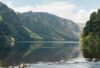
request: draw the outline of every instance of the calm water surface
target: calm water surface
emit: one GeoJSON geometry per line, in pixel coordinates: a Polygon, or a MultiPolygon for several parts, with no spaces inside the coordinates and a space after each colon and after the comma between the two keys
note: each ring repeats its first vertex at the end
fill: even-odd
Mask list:
{"type": "MultiPolygon", "coordinates": [[[[26,44],[34,43],[38,44],[36,45],[37,47],[40,43],[41,47],[39,51],[36,52],[39,53],[41,52],[42,49],[42,51],[46,49],[47,53],[44,54],[46,54],[50,51],[47,51],[51,49],[54,50],[58,48],[60,50],[56,53],[58,53],[58,55],[62,54],[68,58],[70,60],[64,60],[63,58],[64,62],[61,61],[60,63],[60,61],[58,62],[59,61],[55,62],[46,62],[40,61],[36,63],[32,64],[31,64],[28,66],[24,68],[100,68],[100,62],[88,62],[84,60],[86,59],[81,58],[75,59],[78,57],[74,58],[74,60],[71,58],[76,54],[77,54],[76,57],[80,51],[79,46],[79,42],[72,42],[74,41],[68,42],[59,42],[55,41],[53,42],[49,41],[45,42],[37,42],[33,41],[35,42],[29,41],[30,42],[26,41],[21,42],[19,44],[21,43],[22,45],[23,43],[26,44]]],[[[13,68],[18,68],[18,66],[16,66],[13,68]]],[[[34,46],[32,45],[31,45],[29,46],[34,46]]],[[[46,57],[45,55],[44,57],[46,57]]],[[[51,55],[52,57],[52,54],[51,55]]]]}

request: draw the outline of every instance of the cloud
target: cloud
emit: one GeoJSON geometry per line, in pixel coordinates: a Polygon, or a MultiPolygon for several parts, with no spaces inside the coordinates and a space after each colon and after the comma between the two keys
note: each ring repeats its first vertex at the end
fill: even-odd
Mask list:
{"type": "Polygon", "coordinates": [[[11,1],[7,3],[8,6],[12,8],[16,11],[23,12],[30,11],[31,10],[35,12],[42,11],[40,12],[45,12],[49,11],[50,12],[55,12],[64,11],[66,11],[64,10],[69,11],[76,8],[76,6],[72,4],[68,4],[67,2],[56,2],[45,4],[38,5],[32,6],[34,5],[29,5],[21,7],[15,7],[11,1]],[[22,10],[23,9],[25,10],[22,10]],[[58,10],[59,10],[60,11],[58,11],[58,10]]]}
{"type": "Polygon", "coordinates": [[[4,2],[9,2],[11,0],[0,0],[0,2],[6,3],[4,2]]]}
{"type": "Polygon", "coordinates": [[[6,3],[9,7],[13,9],[17,12],[22,12],[20,13],[29,11],[38,12],[46,12],[57,15],[58,16],[65,18],[70,19],[76,22],[77,23],[85,23],[89,18],[90,13],[95,10],[89,10],[89,11],[84,9],[80,9],[77,5],[63,1],[60,1],[60,0],[56,2],[45,3],[47,4],[35,5],[28,5],[20,7],[16,7],[13,3],[12,1],[6,2],[6,3]]]}
{"type": "Polygon", "coordinates": [[[72,17],[74,21],[75,20],[77,22],[82,23],[86,23],[87,20],[88,22],[90,15],[94,10],[89,10],[81,9],[74,14],[72,15],[76,17],[72,17]]]}

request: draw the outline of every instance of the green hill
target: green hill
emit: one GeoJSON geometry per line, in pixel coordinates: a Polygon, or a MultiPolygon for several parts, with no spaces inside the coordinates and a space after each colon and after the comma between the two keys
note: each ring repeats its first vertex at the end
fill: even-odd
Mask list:
{"type": "Polygon", "coordinates": [[[71,41],[78,40],[77,32],[78,33],[80,31],[77,25],[77,23],[76,25],[73,21],[61,18],[51,14],[42,12],[34,12],[34,13],[30,11],[31,12],[21,13],[23,14],[18,14],[18,16],[19,16],[21,21],[22,21],[23,26],[24,26],[30,30],[32,32],[34,32],[39,35],[42,39],[42,40],[47,41],[47,40],[50,41],[66,41],[66,40],[70,41],[71,39],[71,41]]]}

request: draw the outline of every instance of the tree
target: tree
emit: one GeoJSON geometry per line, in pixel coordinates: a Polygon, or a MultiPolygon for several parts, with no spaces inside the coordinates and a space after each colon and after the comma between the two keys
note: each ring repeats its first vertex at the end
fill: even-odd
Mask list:
{"type": "Polygon", "coordinates": [[[100,8],[97,12],[93,12],[90,17],[90,20],[88,21],[87,22],[85,27],[84,27],[82,35],[83,35],[82,38],[82,44],[81,45],[83,46],[80,46],[84,49],[82,49],[83,55],[85,58],[93,58],[100,59],[100,8]]]}

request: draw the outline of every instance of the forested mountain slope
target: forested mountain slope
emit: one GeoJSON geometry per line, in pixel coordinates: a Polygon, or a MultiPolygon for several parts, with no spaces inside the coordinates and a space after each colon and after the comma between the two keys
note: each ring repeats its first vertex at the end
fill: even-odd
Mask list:
{"type": "MultiPolygon", "coordinates": [[[[59,60],[63,58],[68,54],[66,54],[65,50],[68,50],[66,46],[64,49],[57,48],[55,49],[42,49],[41,47],[47,46],[52,47],[50,46],[55,46],[55,45],[55,44],[43,44],[43,43],[40,44],[36,43],[38,44],[32,43],[34,44],[28,43],[22,43],[20,42],[27,41],[74,41],[79,39],[78,35],[76,34],[80,31],[77,25],[77,24],[70,20],[64,19],[48,13],[40,12],[33,12],[19,13],[14,11],[8,7],[4,4],[0,2],[0,65],[4,65],[4,66],[13,64],[17,64],[23,61],[24,62],[37,62],[41,60],[45,60],[48,61],[52,53],[54,53],[53,58],[56,58],[57,56],[61,56],[62,58],[58,58],[55,60],[59,60]],[[40,58],[35,58],[39,56],[40,56],[40,58]],[[42,57],[46,57],[44,59],[42,57]],[[62,57],[61,55],[62,53],[62,57]]],[[[61,44],[56,44],[56,45],[59,45],[61,44]]],[[[73,50],[69,51],[72,52],[72,51],[73,50]]],[[[74,50],[74,47],[73,48],[74,50]]]]}

